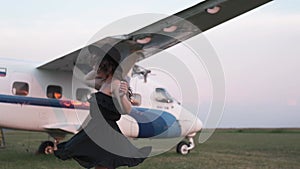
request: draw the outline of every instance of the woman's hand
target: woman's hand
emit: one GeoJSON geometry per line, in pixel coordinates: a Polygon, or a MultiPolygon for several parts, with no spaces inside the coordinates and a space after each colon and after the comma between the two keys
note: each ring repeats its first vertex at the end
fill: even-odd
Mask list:
{"type": "Polygon", "coordinates": [[[128,90],[128,83],[125,81],[120,81],[120,85],[119,90],[120,97],[122,97],[127,94],[128,90]]]}
{"type": "Polygon", "coordinates": [[[115,86],[115,90],[113,90],[114,97],[116,97],[121,107],[122,112],[119,113],[123,114],[129,114],[131,111],[131,103],[127,97],[123,97],[128,93],[128,83],[126,81],[122,81],[116,80],[114,81],[113,82],[113,86],[115,86]]]}

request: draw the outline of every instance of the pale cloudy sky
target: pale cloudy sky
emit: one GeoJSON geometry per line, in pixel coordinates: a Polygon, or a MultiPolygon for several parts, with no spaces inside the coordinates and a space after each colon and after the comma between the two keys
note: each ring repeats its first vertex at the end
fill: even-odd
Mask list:
{"type": "MultiPolygon", "coordinates": [[[[300,0],[276,0],[275,1],[219,26],[205,33],[206,37],[216,51],[224,70],[226,82],[226,99],[225,110],[219,127],[300,127],[300,79],[298,75],[300,71],[300,49],[299,45],[300,35],[300,0]]],[[[114,0],[102,2],[97,0],[82,1],[78,0],[58,0],[46,1],[32,0],[22,1],[13,0],[9,1],[1,1],[0,12],[0,58],[17,58],[28,59],[43,62],[52,60],[86,45],[92,36],[105,26],[124,17],[138,14],[147,13],[172,14],[200,2],[195,0],[184,1],[180,0],[169,0],[161,1],[157,0],[147,1],[118,1],[114,0]]]]}
{"type": "Polygon", "coordinates": [[[221,124],[230,127],[231,124],[245,126],[252,126],[277,127],[283,126],[290,127],[296,126],[300,128],[300,79],[298,75],[300,71],[300,61],[299,57],[300,53],[299,43],[300,37],[300,12],[299,7],[300,1],[292,0],[288,1],[278,0],[263,7],[223,25],[207,33],[207,36],[215,48],[224,68],[226,81],[227,101],[223,118],[221,124]]]}

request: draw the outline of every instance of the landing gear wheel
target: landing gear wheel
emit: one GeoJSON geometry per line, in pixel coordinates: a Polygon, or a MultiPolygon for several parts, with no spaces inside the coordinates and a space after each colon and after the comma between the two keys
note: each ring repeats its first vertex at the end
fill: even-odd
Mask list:
{"type": "Polygon", "coordinates": [[[179,144],[178,142],[177,149],[177,153],[184,155],[186,155],[190,152],[189,148],[189,144],[187,142],[183,141],[182,140],[179,144]]]}
{"type": "Polygon", "coordinates": [[[40,154],[44,154],[48,155],[49,154],[53,154],[54,144],[52,141],[45,141],[40,144],[42,145],[40,145],[37,153],[40,154]]]}

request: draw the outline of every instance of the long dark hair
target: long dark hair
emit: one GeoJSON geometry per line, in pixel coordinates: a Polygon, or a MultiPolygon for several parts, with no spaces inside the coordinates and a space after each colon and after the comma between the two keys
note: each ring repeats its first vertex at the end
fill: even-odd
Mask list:
{"type": "Polygon", "coordinates": [[[119,80],[123,80],[123,71],[121,67],[117,61],[116,61],[108,55],[106,55],[101,61],[97,70],[97,74],[100,71],[104,73],[108,78],[109,75],[113,75],[113,77],[119,80]]]}
{"type": "MultiPolygon", "coordinates": [[[[108,77],[110,75],[111,75],[115,78],[121,81],[126,81],[129,85],[129,83],[123,76],[123,70],[119,63],[120,61],[121,56],[117,49],[116,50],[113,46],[105,55],[102,60],[101,60],[97,70],[97,74],[100,70],[101,71],[108,77]]],[[[128,90],[127,94],[126,94],[129,100],[131,100],[133,95],[133,94],[132,90],[130,86],[128,86],[128,90]]]]}

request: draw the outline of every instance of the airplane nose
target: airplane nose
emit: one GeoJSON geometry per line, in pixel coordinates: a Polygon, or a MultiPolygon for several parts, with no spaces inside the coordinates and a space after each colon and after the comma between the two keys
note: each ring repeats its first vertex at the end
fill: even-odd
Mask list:
{"type": "Polygon", "coordinates": [[[195,134],[201,130],[203,126],[203,124],[202,122],[197,115],[183,108],[181,110],[182,113],[180,117],[179,115],[179,120],[182,132],[182,133],[184,136],[192,134],[195,134]]]}
{"type": "Polygon", "coordinates": [[[201,120],[198,118],[197,117],[193,124],[191,130],[190,130],[188,135],[186,136],[190,137],[194,137],[198,131],[199,132],[201,130],[203,125],[201,120]]]}

